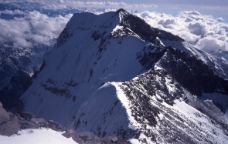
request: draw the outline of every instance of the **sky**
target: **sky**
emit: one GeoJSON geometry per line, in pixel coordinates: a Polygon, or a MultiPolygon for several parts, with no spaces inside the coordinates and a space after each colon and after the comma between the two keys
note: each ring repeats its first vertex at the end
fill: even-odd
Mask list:
{"type": "Polygon", "coordinates": [[[0,4],[1,2],[14,2],[12,1],[21,2],[34,2],[46,4],[48,3],[56,7],[63,6],[64,4],[68,7],[70,7],[75,8],[80,6],[83,7],[92,8],[90,7],[111,8],[111,7],[116,8],[121,7],[129,10],[136,11],[143,11],[147,10],[152,11],[163,12],[173,14],[177,14],[182,11],[191,10],[195,10],[200,12],[203,14],[212,15],[215,17],[222,17],[227,23],[228,19],[228,0],[4,0],[0,0],[0,4]]]}
{"type": "MultiPolygon", "coordinates": [[[[96,1],[103,2],[123,2],[129,4],[136,4],[140,5],[136,8],[134,9],[141,10],[148,10],[152,11],[154,10],[160,12],[164,12],[173,14],[177,14],[181,11],[191,10],[195,10],[200,12],[204,14],[207,14],[212,15],[216,17],[221,17],[226,21],[228,21],[228,0],[98,0],[96,1]]],[[[90,0],[83,0],[86,1],[92,1],[90,0]]]]}

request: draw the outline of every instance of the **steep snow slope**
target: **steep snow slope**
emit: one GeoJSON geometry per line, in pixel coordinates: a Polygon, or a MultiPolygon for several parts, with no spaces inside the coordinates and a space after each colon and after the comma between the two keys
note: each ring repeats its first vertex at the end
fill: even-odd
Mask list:
{"type": "Polygon", "coordinates": [[[93,132],[102,137],[112,135],[116,135],[121,138],[128,139],[133,143],[218,143],[225,144],[228,140],[228,136],[227,107],[222,101],[216,101],[210,96],[216,96],[225,100],[223,97],[228,95],[228,81],[226,80],[227,72],[224,68],[228,65],[221,66],[220,62],[214,60],[213,56],[196,49],[189,44],[185,42],[180,38],[169,33],[158,29],[152,28],[142,20],[128,13],[124,10],[119,10],[116,12],[111,12],[98,15],[87,13],[75,14],[59,37],[56,47],[48,55],[45,64],[44,69],[40,72],[30,88],[26,91],[22,98],[25,106],[25,111],[31,112],[43,117],[54,120],[68,127],[73,128],[77,131],[82,132],[88,131],[93,132]],[[207,98],[204,94],[210,94],[207,98]]]}
{"type": "MultiPolygon", "coordinates": [[[[29,110],[36,109],[35,111],[46,117],[51,117],[54,119],[58,119],[63,123],[69,126],[72,125],[72,120],[82,104],[88,101],[93,93],[105,82],[110,81],[114,81],[129,80],[142,71],[140,64],[137,60],[137,54],[143,47],[143,41],[139,40],[135,37],[128,37],[112,38],[110,33],[120,21],[117,13],[109,13],[98,16],[90,13],[85,13],[83,14],[75,14],[62,34],[59,41],[63,46],[56,48],[48,57],[46,64],[51,66],[46,66],[37,79],[38,83],[34,83],[35,89],[28,90],[25,95],[33,95],[35,99],[31,97],[26,98],[25,101],[30,101],[25,105],[29,110]],[[62,40],[65,34],[71,35],[71,37],[65,41],[64,46],[62,40]],[[65,102],[66,107],[62,109],[56,110],[57,105],[61,106],[65,102]],[[52,113],[45,110],[46,108],[56,112],[52,113]],[[53,103],[54,98],[56,103],[53,105],[48,104],[49,102],[53,103]],[[36,98],[41,97],[38,103],[36,98]],[[59,117],[61,110],[63,115],[59,117]],[[43,95],[45,99],[42,103],[42,100],[43,95]],[[69,33],[74,32],[73,35],[69,33]],[[46,100],[47,97],[50,101],[46,100]],[[49,76],[50,73],[53,76],[49,76]],[[66,114],[65,111],[69,111],[66,114]]],[[[105,104],[103,98],[97,99],[98,103],[105,104]]],[[[108,105],[110,109],[112,105],[108,105]]],[[[116,101],[109,99],[113,102],[116,101]]],[[[121,105],[117,106],[121,108],[121,105]]]]}

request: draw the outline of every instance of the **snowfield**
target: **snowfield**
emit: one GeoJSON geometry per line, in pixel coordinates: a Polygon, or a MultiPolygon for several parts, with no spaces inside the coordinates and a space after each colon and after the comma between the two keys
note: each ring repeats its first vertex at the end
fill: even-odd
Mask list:
{"type": "Polygon", "coordinates": [[[0,143],[3,144],[78,144],[71,138],[67,138],[62,135],[64,133],[62,132],[58,132],[51,129],[43,128],[39,129],[28,129],[19,131],[18,134],[17,134],[10,136],[4,136],[0,135],[0,143]]]}

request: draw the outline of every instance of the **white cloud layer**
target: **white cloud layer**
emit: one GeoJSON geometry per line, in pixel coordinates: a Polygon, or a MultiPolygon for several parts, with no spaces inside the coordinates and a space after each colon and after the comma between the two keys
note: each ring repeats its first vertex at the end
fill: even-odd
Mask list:
{"type": "Polygon", "coordinates": [[[170,32],[181,37],[182,38],[191,43],[198,48],[209,52],[228,51],[228,24],[227,24],[220,18],[221,19],[216,19],[211,16],[203,15],[196,11],[185,11],[176,16],[171,15],[162,13],[150,12],[145,12],[137,13],[138,16],[142,17],[146,21],[153,27],[159,28],[170,32]]]}
{"type": "Polygon", "coordinates": [[[48,17],[48,16],[37,11],[26,12],[18,11],[20,10],[12,11],[7,10],[8,11],[6,11],[0,13],[9,14],[23,14],[23,17],[16,17],[12,19],[0,19],[0,30],[1,28],[0,37],[0,42],[2,43],[13,42],[13,46],[18,47],[31,47],[35,44],[39,45],[39,44],[48,46],[52,44],[52,40],[58,37],[59,33],[61,32],[72,15],[71,14],[64,16],[48,17]]]}
{"type": "Polygon", "coordinates": [[[42,63],[44,54],[54,46],[56,39],[64,28],[66,24],[69,20],[73,14],[63,15],[59,15],[51,17],[38,11],[32,11],[10,10],[4,10],[0,12],[0,65],[2,64],[2,60],[5,61],[10,61],[9,59],[13,58],[18,60],[17,66],[28,73],[33,75],[34,70],[38,69],[42,63]],[[7,17],[1,17],[5,15],[7,17]]]}

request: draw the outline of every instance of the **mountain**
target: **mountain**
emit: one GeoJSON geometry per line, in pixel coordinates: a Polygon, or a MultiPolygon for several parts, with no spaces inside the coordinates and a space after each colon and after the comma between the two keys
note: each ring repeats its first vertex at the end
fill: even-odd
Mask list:
{"type": "Polygon", "coordinates": [[[100,137],[115,136],[120,139],[127,140],[132,143],[215,143],[224,144],[228,142],[228,96],[227,63],[220,60],[216,57],[203,51],[198,50],[181,38],[165,31],[151,27],[146,22],[122,9],[115,12],[108,12],[103,14],[97,15],[90,13],[75,13],[59,37],[56,46],[46,57],[44,67],[34,79],[31,85],[21,98],[23,102],[25,111],[59,123],[78,132],[91,132],[100,137]]]}
{"type": "Polygon", "coordinates": [[[37,129],[42,127],[43,128],[48,128],[52,129],[56,131],[63,131],[64,129],[59,125],[53,122],[49,121],[46,120],[42,118],[36,117],[33,115],[27,113],[23,113],[19,114],[6,111],[0,102],[0,139],[2,142],[1,136],[11,136],[21,130],[26,129],[37,129]]]}
{"type": "Polygon", "coordinates": [[[2,102],[7,110],[17,111],[21,111],[22,107],[22,104],[19,98],[30,85],[32,80],[32,76],[34,76],[42,67],[43,60],[42,58],[45,53],[48,49],[48,47],[43,45],[39,45],[32,47],[22,47],[15,45],[14,46],[13,40],[9,40],[6,42],[0,42],[0,102],[2,102]]]}
{"type": "Polygon", "coordinates": [[[127,144],[129,143],[125,140],[118,139],[115,137],[105,137],[101,138],[97,136],[92,133],[86,132],[88,133],[76,133],[75,131],[66,129],[60,125],[55,123],[52,121],[48,121],[42,118],[26,113],[14,113],[6,111],[0,102],[0,139],[1,143],[8,144],[29,144],[32,142],[35,144],[41,144],[39,143],[46,144],[79,144],[77,143],[84,144],[109,144],[114,142],[116,143],[127,144]]]}
{"type": "Polygon", "coordinates": [[[67,144],[78,144],[70,138],[67,138],[62,135],[61,132],[55,131],[50,129],[46,129],[42,128],[44,129],[28,129],[19,131],[18,134],[13,135],[8,137],[9,136],[1,136],[0,134],[0,139],[2,143],[7,144],[32,144],[30,143],[37,144],[41,144],[39,143],[46,144],[67,144]]]}

